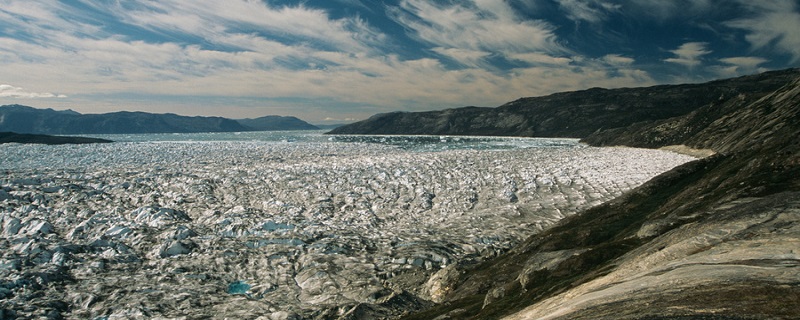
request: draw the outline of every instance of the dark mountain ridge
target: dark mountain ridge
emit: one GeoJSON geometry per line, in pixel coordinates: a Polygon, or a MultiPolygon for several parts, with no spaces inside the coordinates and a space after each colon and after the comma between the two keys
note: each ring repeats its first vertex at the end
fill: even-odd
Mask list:
{"type": "Polygon", "coordinates": [[[101,114],[81,114],[72,110],[58,111],[51,109],[40,109],[18,105],[0,106],[0,131],[34,134],[112,134],[135,133],[173,133],[218,132],[265,131],[276,130],[314,130],[318,128],[294,117],[269,116],[256,119],[235,120],[219,117],[183,116],[169,113],[163,114],[157,114],[142,112],[129,112],[125,111],[101,114]]]}
{"type": "Polygon", "coordinates": [[[368,119],[334,129],[330,134],[421,134],[444,135],[475,135],[584,138],[597,131],[625,127],[635,124],[645,125],[658,121],[686,114],[704,106],[723,104],[743,98],[750,102],[776,90],[800,74],[799,69],[789,69],[730,79],[720,80],[699,84],[666,85],[638,88],[604,89],[596,88],[578,91],[558,93],[542,97],[522,98],[495,108],[468,107],[426,112],[396,112],[376,115],[368,119]]]}

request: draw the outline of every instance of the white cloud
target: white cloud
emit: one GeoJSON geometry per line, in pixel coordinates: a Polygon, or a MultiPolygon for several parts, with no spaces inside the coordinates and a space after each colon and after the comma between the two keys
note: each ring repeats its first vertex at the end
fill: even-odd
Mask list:
{"type": "Polygon", "coordinates": [[[526,20],[518,17],[514,10],[504,1],[473,0],[446,4],[442,4],[421,0],[403,0],[398,8],[389,11],[394,20],[413,32],[412,36],[435,47],[490,52],[504,55],[528,52],[543,52],[550,53],[567,51],[555,41],[554,26],[542,20],[526,20]]]}
{"type": "Polygon", "coordinates": [[[683,44],[677,49],[669,51],[677,57],[665,59],[664,61],[683,65],[689,68],[694,68],[702,63],[701,57],[713,52],[707,49],[707,43],[701,42],[689,42],[683,44]]]}
{"type": "Polygon", "coordinates": [[[258,1],[226,1],[223,6],[217,1],[196,1],[191,3],[172,1],[139,3],[135,1],[123,0],[114,2],[84,2],[115,19],[159,32],[185,32],[204,39],[213,46],[175,43],[154,43],[128,39],[128,35],[117,35],[86,26],[81,21],[86,20],[85,13],[65,6],[59,2],[31,3],[12,2],[0,10],[0,16],[9,34],[28,34],[24,40],[0,36],[0,60],[9,81],[20,83],[36,83],[49,80],[65,83],[64,87],[75,93],[121,92],[165,93],[165,82],[191,82],[201,78],[227,77],[226,73],[239,74],[251,82],[236,81],[240,86],[218,86],[207,92],[175,89],[174,94],[201,94],[224,95],[237,94],[264,95],[264,82],[251,78],[258,71],[297,67],[287,66],[286,61],[295,61],[304,66],[326,63],[320,59],[328,49],[358,55],[375,51],[374,43],[383,37],[358,18],[333,20],[320,10],[297,7],[270,8],[258,1]],[[290,37],[302,37],[307,40],[286,44],[273,40],[256,31],[277,32],[290,37]],[[221,51],[215,47],[239,48],[238,51],[221,51]]]}
{"type": "Polygon", "coordinates": [[[739,1],[754,13],[751,17],[732,20],[727,23],[728,26],[744,30],[748,33],[744,38],[756,49],[773,47],[792,56],[792,62],[800,61],[800,18],[800,14],[797,2],[792,0],[783,1],[739,1]]]}
{"type": "Polygon", "coordinates": [[[558,3],[561,9],[566,12],[569,19],[576,21],[585,21],[593,23],[598,23],[607,19],[609,13],[617,11],[622,7],[622,5],[600,0],[559,0],[558,3]]]}
{"type": "Polygon", "coordinates": [[[370,10],[368,6],[363,3],[362,0],[332,0],[341,3],[344,5],[349,6],[358,7],[364,9],[370,10]]]}
{"type": "Polygon", "coordinates": [[[49,93],[47,92],[42,93],[38,92],[31,92],[19,87],[17,87],[5,84],[0,84],[0,97],[21,98],[67,98],[67,95],[49,93]]]}
{"type": "Polygon", "coordinates": [[[535,52],[531,52],[527,53],[521,53],[508,55],[510,59],[525,62],[533,66],[539,66],[543,65],[548,66],[555,66],[559,65],[564,66],[568,65],[574,60],[570,58],[554,56],[546,54],[535,52]]]}
{"type": "Polygon", "coordinates": [[[731,65],[737,66],[746,69],[755,69],[760,65],[765,63],[769,61],[769,60],[763,58],[757,57],[732,57],[728,58],[724,58],[719,60],[725,63],[731,65]]]}
{"type": "Polygon", "coordinates": [[[632,58],[626,57],[616,54],[610,54],[603,57],[602,60],[609,64],[613,65],[622,66],[628,66],[634,63],[636,61],[632,58]]]}
{"type": "Polygon", "coordinates": [[[127,2],[135,2],[140,4],[136,10],[130,10],[121,4],[88,2],[86,3],[112,13],[124,22],[159,30],[178,31],[216,41],[224,41],[226,35],[235,34],[238,28],[259,32],[310,40],[347,52],[372,51],[372,46],[385,41],[385,35],[370,26],[360,18],[333,19],[323,10],[305,7],[301,5],[295,6],[272,7],[261,1],[248,1],[240,0],[232,1],[200,0],[188,2],[179,0],[170,0],[142,3],[136,1],[122,0],[123,4],[127,2]]]}
{"type": "Polygon", "coordinates": [[[724,64],[724,65],[717,66],[711,69],[718,75],[721,77],[733,77],[745,74],[752,74],[765,71],[767,70],[758,66],[770,61],[759,57],[731,57],[718,60],[724,64]]]}
{"type": "Polygon", "coordinates": [[[490,52],[474,50],[454,48],[446,48],[438,47],[431,49],[435,52],[439,54],[450,58],[464,65],[476,67],[480,65],[481,60],[491,55],[490,52]]]}

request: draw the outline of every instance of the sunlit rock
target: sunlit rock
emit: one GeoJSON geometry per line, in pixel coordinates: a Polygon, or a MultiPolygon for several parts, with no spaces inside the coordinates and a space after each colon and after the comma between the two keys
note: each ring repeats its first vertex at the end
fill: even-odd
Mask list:
{"type": "Polygon", "coordinates": [[[425,284],[422,291],[427,294],[427,298],[436,303],[442,302],[446,296],[448,294],[453,290],[456,282],[459,278],[460,272],[455,264],[452,264],[434,273],[425,284]]]}

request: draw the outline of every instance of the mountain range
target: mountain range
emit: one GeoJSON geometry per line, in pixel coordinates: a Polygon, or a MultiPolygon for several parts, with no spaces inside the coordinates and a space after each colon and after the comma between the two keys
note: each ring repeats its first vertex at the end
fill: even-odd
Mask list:
{"type": "Polygon", "coordinates": [[[598,131],[627,127],[634,124],[645,125],[670,118],[684,115],[704,106],[721,105],[743,98],[752,100],[776,90],[800,74],[796,68],[698,84],[665,85],[640,88],[607,89],[595,88],[579,91],[558,93],[540,97],[522,98],[494,108],[468,107],[426,112],[396,112],[375,115],[365,120],[333,129],[330,134],[421,134],[444,135],[474,135],[584,138],[598,131]]]}
{"type": "Polygon", "coordinates": [[[19,105],[0,106],[0,131],[34,134],[114,134],[137,133],[171,133],[216,132],[265,131],[282,130],[315,130],[320,129],[295,117],[269,116],[253,119],[246,119],[236,120],[219,117],[182,116],[174,114],[157,114],[141,112],[117,112],[101,114],[81,114],[72,110],[58,111],[51,109],[40,109],[19,105]]]}

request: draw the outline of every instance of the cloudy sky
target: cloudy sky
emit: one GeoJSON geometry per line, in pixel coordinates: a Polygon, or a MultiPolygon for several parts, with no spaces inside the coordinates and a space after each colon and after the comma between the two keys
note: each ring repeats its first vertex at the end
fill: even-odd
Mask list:
{"type": "Polygon", "coordinates": [[[22,104],[41,108],[72,109],[86,114],[130,110],[189,115],[215,115],[237,118],[271,115],[295,115],[313,123],[340,122],[394,110],[417,111],[463,106],[495,106],[522,97],[595,87],[623,87],[701,81],[800,66],[800,1],[706,0],[313,0],[295,1],[253,0],[0,0],[0,104],[22,104]]]}

